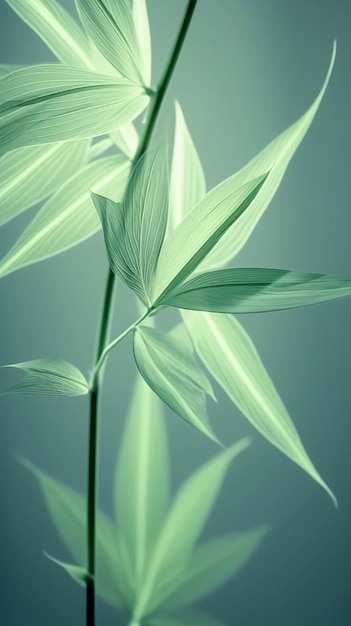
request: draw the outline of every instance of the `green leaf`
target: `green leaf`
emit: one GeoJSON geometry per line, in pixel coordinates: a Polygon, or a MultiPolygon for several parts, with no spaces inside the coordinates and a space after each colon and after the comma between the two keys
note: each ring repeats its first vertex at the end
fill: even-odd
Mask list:
{"type": "Polygon", "coordinates": [[[156,609],[162,602],[162,596],[158,594],[162,589],[165,579],[176,571],[182,570],[192,550],[195,543],[203,528],[212,509],[230,464],[239,453],[246,449],[249,444],[249,439],[243,439],[237,443],[221,453],[206,463],[199,469],[183,484],[174,500],[156,546],[136,607],[135,614],[137,618],[156,609]]]}
{"type": "Polygon", "coordinates": [[[331,62],[323,86],[316,99],[304,115],[269,144],[241,170],[221,184],[221,193],[229,193],[231,189],[238,187],[269,170],[269,175],[265,184],[255,198],[249,208],[243,215],[236,227],[227,233],[201,266],[199,270],[221,267],[231,261],[243,247],[272,199],[278,188],[290,161],[307,132],[316,114],[329,82],[335,60],[336,50],[336,43],[334,41],[331,62]]]}
{"type": "Polygon", "coordinates": [[[206,195],[206,186],[205,179],[201,163],[184,118],[180,105],[177,101],[175,104],[175,130],[170,183],[170,201],[169,216],[170,226],[172,230],[179,225],[182,220],[197,204],[206,195]]]}
{"type": "Polygon", "coordinates": [[[70,14],[60,3],[55,0],[6,0],[7,3],[31,29],[35,31],[63,64],[82,67],[92,70],[95,70],[91,59],[91,53],[89,41],[82,30],[70,14]]]}
{"type": "Polygon", "coordinates": [[[55,395],[75,396],[87,394],[89,390],[88,383],[82,374],[76,367],[69,363],[61,360],[49,360],[40,359],[7,365],[3,367],[11,367],[23,370],[28,374],[22,381],[11,388],[5,394],[17,393],[22,394],[55,395]]]}
{"type": "Polygon", "coordinates": [[[4,155],[0,160],[0,171],[2,172],[0,188],[0,225],[5,223],[54,192],[62,184],[67,180],[71,173],[82,167],[86,158],[88,145],[86,140],[77,142],[59,143],[21,148],[4,155]]]}
{"type": "Polygon", "coordinates": [[[120,0],[116,2],[112,0],[76,0],[76,6],[82,22],[89,36],[103,55],[117,70],[123,76],[132,82],[139,85],[145,84],[142,74],[142,68],[141,55],[135,30],[131,8],[127,0],[120,0]]]}
{"type": "Polygon", "coordinates": [[[120,150],[132,161],[135,155],[138,146],[139,138],[137,131],[132,123],[129,123],[120,127],[115,131],[110,133],[110,136],[120,150]]]}
{"type": "Polygon", "coordinates": [[[0,78],[1,78],[6,75],[23,68],[24,67],[23,65],[13,64],[0,64],[0,78]]]}
{"type": "MultiPolygon", "coordinates": [[[[224,626],[223,622],[206,613],[206,614],[200,611],[190,610],[192,611],[186,611],[180,613],[158,617],[150,618],[145,624],[145,626],[224,626]]],[[[138,624],[134,625],[138,626],[138,624]]]]}
{"type": "Polygon", "coordinates": [[[218,441],[210,426],[206,409],[206,394],[199,384],[198,365],[194,357],[183,350],[172,336],[152,328],[140,327],[135,331],[134,344],[134,354],[137,366],[144,379],[154,392],[173,410],[184,419],[216,442],[218,441]]]}
{"type": "Polygon", "coordinates": [[[172,582],[168,589],[170,593],[164,600],[162,605],[164,609],[170,610],[177,609],[196,602],[214,591],[240,570],[247,562],[260,544],[266,533],[266,529],[258,529],[244,532],[232,534],[211,540],[196,548],[183,569],[172,582]]]}
{"type": "Polygon", "coordinates": [[[66,571],[70,577],[74,579],[78,584],[85,585],[88,577],[88,573],[85,568],[75,565],[69,564],[59,560],[44,552],[45,556],[53,562],[58,565],[66,571]]]}
{"type": "Polygon", "coordinates": [[[296,463],[324,488],[335,502],[335,497],[318,473],[308,456],[293,423],[270,378],[251,339],[239,322],[232,316],[206,313],[184,312],[183,316],[186,321],[198,354],[210,373],[256,429],[271,443],[296,463]]]}
{"type": "MultiPolygon", "coordinates": [[[[86,550],[86,499],[74,490],[40,470],[34,465],[25,459],[20,459],[24,466],[32,472],[38,481],[51,517],[64,543],[76,562],[81,563],[80,567],[84,567],[87,561],[86,550]]],[[[97,511],[96,526],[96,557],[97,561],[96,582],[98,595],[114,606],[119,607],[128,605],[131,592],[129,585],[129,574],[125,566],[125,557],[122,538],[109,518],[100,511],[97,511]]]]}
{"type": "Polygon", "coordinates": [[[100,223],[92,203],[89,188],[109,193],[114,193],[115,197],[122,197],[127,179],[130,164],[121,156],[103,158],[89,164],[75,174],[48,200],[4,258],[0,261],[0,278],[23,267],[48,258],[72,247],[96,233],[100,228],[100,223]]]}
{"type": "Polygon", "coordinates": [[[0,79],[0,136],[1,148],[0,155],[15,148],[31,145],[91,137],[107,133],[132,120],[140,114],[147,104],[148,99],[143,89],[129,83],[122,78],[105,75],[101,75],[77,68],[54,64],[33,66],[19,70],[0,79]]]}
{"type": "Polygon", "coordinates": [[[140,72],[143,78],[145,85],[151,85],[151,66],[152,62],[151,49],[151,40],[149,23],[146,0],[133,0],[133,6],[132,6],[134,26],[140,52],[139,56],[140,64],[140,72]]]}
{"type": "Polygon", "coordinates": [[[213,188],[184,219],[166,240],[159,257],[158,268],[154,298],[154,307],[159,306],[167,296],[173,292],[197,267],[232,224],[244,213],[261,188],[267,178],[266,174],[230,192],[222,193],[220,186],[213,188]]]}
{"type": "Polygon", "coordinates": [[[197,275],[179,287],[162,303],[182,308],[225,313],[256,313],[301,307],[351,296],[351,278],[318,274],[311,274],[268,268],[236,268],[215,271],[197,275]]]}
{"type": "Polygon", "coordinates": [[[156,540],[161,530],[167,510],[169,497],[169,474],[167,441],[161,403],[157,397],[138,374],[116,468],[115,485],[115,502],[116,518],[128,550],[135,583],[137,589],[142,580],[156,540]]]}

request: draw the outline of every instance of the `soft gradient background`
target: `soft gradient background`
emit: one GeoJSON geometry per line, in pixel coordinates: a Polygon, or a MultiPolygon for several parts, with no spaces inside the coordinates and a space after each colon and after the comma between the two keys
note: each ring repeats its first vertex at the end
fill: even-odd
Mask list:
{"type": "MultiPolygon", "coordinates": [[[[173,132],[173,99],[179,99],[202,159],[209,187],[231,174],[306,110],[320,89],[330,60],[333,37],[338,37],[336,68],[317,118],[289,168],[279,192],[237,261],[241,265],[281,267],[307,271],[351,274],[350,144],[351,76],[351,2],[347,0],[200,0],[158,127],[173,132]]],[[[219,405],[208,406],[216,432],[228,444],[249,433],[254,444],[233,464],[205,533],[207,537],[268,523],[272,530],[261,549],[241,573],[203,603],[203,607],[231,626],[349,626],[351,622],[350,573],[350,539],[351,517],[350,488],[351,455],[350,397],[351,301],[346,300],[305,309],[240,318],[253,338],[315,464],[340,501],[337,511],[325,493],[305,474],[262,439],[218,389],[219,405]]],[[[17,451],[57,478],[85,491],[88,400],[23,397],[1,398],[1,595],[0,624],[6,626],[84,626],[84,592],[42,555],[43,549],[64,560],[68,557],[50,519],[34,478],[13,459],[17,451]]],[[[1,364],[41,357],[56,357],[71,361],[87,373],[90,367],[107,268],[101,235],[64,254],[4,278],[0,285],[1,364]]],[[[129,337],[109,359],[102,400],[100,499],[105,510],[111,511],[111,484],[115,457],[135,374],[129,337]]],[[[44,44],[0,1],[0,62],[35,63],[54,60],[44,44]]],[[[174,487],[217,449],[204,437],[168,412],[174,487]]],[[[186,5],[184,0],[148,0],[154,47],[154,81],[158,78],[167,58],[186,5]]],[[[116,333],[135,317],[134,302],[125,288],[119,287],[114,329],[116,333]]],[[[32,210],[0,230],[0,250],[3,255],[32,215],[32,210]]],[[[124,625],[123,618],[101,602],[98,608],[98,626],[124,625]]],[[[2,390],[14,380],[15,372],[0,372],[2,390]]],[[[61,1],[73,11],[72,0],[61,1]]]]}

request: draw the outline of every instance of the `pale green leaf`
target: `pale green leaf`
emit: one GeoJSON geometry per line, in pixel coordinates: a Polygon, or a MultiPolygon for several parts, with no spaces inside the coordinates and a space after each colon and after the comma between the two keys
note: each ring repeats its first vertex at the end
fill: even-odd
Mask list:
{"type": "Polygon", "coordinates": [[[351,295],[351,278],[321,274],[312,274],[267,268],[236,268],[215,271],[197,275],[176,289],[163,303],[181,308],[226,313],[254,313],[287,309],[306,306],[347,297],[351,295]]]}
{"type": "Polygon", "coordinates": [[[72,66],[78,66],[93,70],[94,67],[91,61],[89,41],[82,30],[70,14],[61,4],[55,0],[5,0],[9,5],[31,29],[35,31],[47,45],[62,63],[72,66]]]}
{"type": "Polygon", "coordinates": [[[307,455],[296,429],[268,374],[252,341],[240,323],[232,316],[184,311],[183,314],[195,345],[197,352],[210,373],[256,429],[269,441],[303,469],[327,491],[335,501],[333,494],[322,479],[307,455]]]}
{"type": "MultiPolygon", "coordinates": [[[[189,610],[174,614],[151,618],[145,622],[145,626],[224,626],[223,622],[222,622],[210,615],[196,610],[189,610]]],[[[137,623],[135,626],[139,626],[137,623]]],[[[132,622],[131,626],[133,626],[132,622]]]]}
{"type": "MultiPolygon", "coordinates": [[[[85,567],[87,561],[86,538],[86,499],[73,489],[40,470],[36,466],[25,459],[19,459],[34,475],[38,481],[51,517],[66,547],[80,567],[85,567]]],[[[100,511],[97,511],[96,526],[96,582],[98,595],[114,606],[129,606],[131,593],[128,570],[125,569],[125,558],[122,538],[110,519],[100,511]]]]}
{"type": "Polygon", "coordinates": [[[221,185],[222,193],[229,193],[231,189],[236,188],[244,184],[248,181],[269,171],[269,175],[265,184],[255,198],[249,208],[243,215],[236,227],[227,233],[213,251],[199,268],[201,270],[220,267],[228,263],[235,257],[245,244],[276,192],[290,161],[307,132],[316,114],[325,92],[331,75],[335,59],[336,49],[336,42],[334,42],[331,62],[322,89],[314,102],[304,115],[269,144],[241,170],[226,180],[221,185]]]}
{"type": "Polygon", "coordinates": [[[77,142],[58,143],[21,148],[6,154],[0,160],[0,225],[5,223],[54,192],[60,185],[64,183],[71,174],[82,167],[87,157],[88,142],[85,140],[77,142]]]}
{"type": "Polygon", "coordinates": [[[136,35],[138,41],[140,53],[139,57],[140,59],[140,71],[144,81],[144,84],[149,86],[151,83],[151,64],[152,60],[151,53],[151,40],[149,23],[146,0],[133,0],[133,6],[132,6],[134,26],[136,35]]]}
{"type": "Polygon", "coordinates": [[[122,78],[98,74],[77,68],[64,66],[59,64],[33,66],[16,71],[0,79],[0,130],[1,154],[18,147],[91,137],[107,133],[132,120],[140,114],[147,104],[148,98],[142,88],[129,83],[122,78]]]}
{"type": "Polygon", "coordinates": [[[211,190],[200,202],[182,221],[166,240],[159,256],[158,269],[154,298],[154,305],[159,306],[164,298],[168,295],[190,275],[197,267],[232,224],[243,214],[264,184],[267,177],[267,173],[234,190],[224,194],[218,186],[211,190]]]}
{"type": "Polygon", "coordinates": [[[76,0],[76,6],[82,22],[89,36],[103,55],[117,70],[124,77],[138,85],[142,85],[144,78],[141,72],[140,50],[135,30],[131,8],[127,0],[84,0],[76,0]]]}
{"type": "Polygon", "coordinates": [[[83,375],[76,367],[69,363],[61,360],[51,360],[40,359],[25,362],[12,364],[3,366],[20,369],[26,372],[26,377],[20,382],[8,390],[5,394],[27,394],[50,395],[61,395],[70,396],[83,395],[87,394],[89,390],[87,381],[83,375]]]}
{"type": "Polygon", "coordinates": [[[169,497],[169,475],[167,442],[161,402],[146,384],[142,378],[138,375],[116,468],[115,485],[115,502],[116,518],[128,550],[136,587],[138,587],[143,579],[155,542],[161,530],[167,510],[169,497]]]}
{"type": "Polygon", "coordinates": [[[183,570],[172,580],[172,584],[168,586],[169,597],[164,597],[162,608],[169,610],[178,609],[198,601],[214,591],[240,570],[248,561],[259,545],[266,533],[266,529],[258,529],[224,536],[211,540],[197,547],[191,555],[183,570]]]}
{"type": "Polygon", "coordinates": [[[0,278],[20,268],[50,257],[74,246],[96,233],[100,228],[100,223],[91,200],[89,188],[108,193],[114,193],[116,198],[123,195],[129,169],[129,163],[121,156],[103,158],[87,165],[75,174],[49,199],[0,263],[0,278]]]}
{"type": "Polygon", "coordinates": [[[132,161],[134,157],[138,146],[139,138],[137,131],[132,123],[127,124],[122,126],[117,129],[117,130],[110,133],[110,136],[115,143],[124,154],[132,161]]]}
{"type": "Polygon", "coordinates": [[[205,179],[201,163],[184,118],[180,105],[177,101],[175,104],[175,128],[173,152],[171,169],[170,188],[169,196],[170,201],[169,216],[169,223],[172,230],[179,225],[182,220],[197,204],[206,195],[206,186],[205,179]]]}
{"type": "Polygon", "coordinates": [[[88,573],[85,568],[75,565],[69,564],[57,559],[45,552],[44,551],[45,556],[53,562],[58,565],[67,572],[69,576],[75,580],[78,584],[85,585],[88,577],[88,573]]]}
{"type": "Polygon", "coordinates": [[[13,64],[0,64],[0,78],[1,78],[6,75],[23,68],[24,67],[23,65],[13,64]]]}
{"type": "Polygon", "coordinates": [[[88,160],[91,161],[99,157],[100,156],[113,146],[113,140],[108,137],[103,137],[102,139],[98,139],[92,142],[89,149],[88,156],[88,160]]]}
{"type": "Polygon", "coordinates": [[[237,443],[219,454],[201,467],[182,485],[174,500],[156,546],[137,604],[135,614],[139,617],[156,609],[162,602],[161,590],[166,578],[173,575],[176,570],[182,570],[204,526],[213,507],[230,464],[239,453],[246,449],[249,444],[249,439],[243,439],[237,443]]]}
{"type": "Polygon", "coordinates": [[[194,383],[214,400],[217,401],[210,381],[203,369],[196,364],[194,345],[185,324],[181,322],[170,330],[169,333],[170,338],[177,344],[179,350],[182,354],[182,359],[187,362],[195,364],[191,371],[192,379],[194,383]]]}
{"type": "Polygon", "coordinates": [[[152,328],[140,327],[135,331],[134,344],[134,354],[137,366],[144,379],[154,392],[181,417],[218,443],[217,439],[210,426],[206,408],[206,393],[199,385],[198,364],[193,355],[185,352],[175,339],[171,335],[152,328]]]}

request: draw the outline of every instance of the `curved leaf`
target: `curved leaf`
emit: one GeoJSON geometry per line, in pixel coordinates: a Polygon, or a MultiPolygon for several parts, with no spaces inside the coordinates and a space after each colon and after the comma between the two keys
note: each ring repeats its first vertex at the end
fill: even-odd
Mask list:
{"type": "Polygon", "coordinates": [[[166,578],[183,569],[197,539],[201,532],[212,509],[230,464],[239,453],[246,449],[249,444],[249,439],[243,439],[234,445],[206,463],[199,469],[183,484],[174,500],[156,546],[135,610],[135,615],[139,618],[145,614],[155,610],[162,602],[162,587],[166,578]]]}
{"type": "Polygon", "coordinates": [[[239,322],[233,316],[183,311],[183,316],[187,324],[197,351],[207,369],[255,428],[271,443],[296,463],[324,488],[336,503],[334,495],[318,473],[308,456],[293,423],[270,378],[251,339],[239,322]]]}
{"type": "Polygon", "coordinates": [[[321,274],[311,274],[267,268],[237,268],[214,271],[198,275],[182,285],[167,298],[162,303],[188,309],[227,313],[254,313],[287,309],[301,307],[351,296],[351,278],[332,276],[321,274]]]}
{"type": "Polygon", "coordinates": [[[87,381],[82,374],[76,367],[69,363],[61,360],[49,360],[39,359],[5,366],[20,369],[27,373],[26,377],[19,383],[8,390],[5,394],[15,394],[63,395],[68,396],[84,395],[88,393],[89,389],[87,381]]]}
{"type": "Polygon", "coordinates": [[[6,75],[23,68],[24,67],[23,65],[13,64],[0,64],[0,78],[1,78],[6,75]]]}
{"type": "Polygon", "coordinates": [[[193,356],[185,352],[172,336],[152,328],[140,327],[135,331],[134,344],[134,354],[137,366],[142,376],[153,391],[181,417],[218,443],[217,439],[210,426],[206,410],[206,394],[199,384],[198,365],[193,356]]]}
{"type": "Polygon", "coordinates": [[[91,236],[100,229],[100,223],[91,201],[89,187],[106,192],[112,192],[117,196],[122,197],[124,190],[129,169],[129,163],[121,156],[104,158],[89,164],[75,174],[48,200],[4,258],[0,261],[0,278],[18,269],[50,257],[70,248],[91,236]]]}
{"type": "Polygon", "coordinates": [[[16,71],[0,79],[0,136],[1,148],[0,155],[8,151],[22,146],[77,139],[105,134],[132,120],[140,114],[147,104],[148,98],[142,88],[135,86],[121,78],[105,75],[101,75],[77,68],[64,66],[59,64],[33,66],[16,71]]]}
{"type": "Polygon", "coordinates": [[[28,208],[55,192],[58,187],[64,183],[71,174],[82,167],[87,155],[88,142],[84,140],[76,142],[48,144],[43,146],[34,146],[18,149],[3,156],[0,160],[1,181],[0,188],[0,225],[4,224],[28,208]]]}

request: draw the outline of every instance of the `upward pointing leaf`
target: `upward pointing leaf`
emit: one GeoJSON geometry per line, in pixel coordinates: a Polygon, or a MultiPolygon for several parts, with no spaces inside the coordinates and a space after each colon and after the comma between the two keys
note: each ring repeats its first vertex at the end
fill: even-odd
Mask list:
{"type": "Polygon", "coordinates": [[[9,74],[0,80],[0,155],[17,147],[90,137],[107,133],[132,120],[140,114],[147,104],[148,100],[144,90],[118,77],[97,74],[77,68],[53,64],[28,67],[9,74]]]}
{"type": "Polygon", "coordinates": [[[140,71],[144,81],[144,84],[149,86],[151,83],[151,64],[152,60],[151,53],[151,40],[149,23],[146,0],[133,0],[133,5],[132,9],[133,13],[133,18],[135,31],[139,46],[140,54],[139,56],[140,60],[140,71]]]}
{"type": "Polygon", "coordinates": [[[7,393],[20,393],[46,395],[62,395],[69,396],[84,395],[88,393],[89,389],[87,381],[78,369],[74,366],[64,361],[56,360],[47,360],[41,359],[8,365],[5,367],[11,367],[23,370],[28,373],[25,379],[10,389],[7,393]]]}
{"type": "Polygon", "coordinates": [[[169,473],[166,435],[160,400],[146,384],[142,378],[138,375],[117,464],[115,482],[115,500],[116,518],[127,547],[137,589],[142,580],[156,540],[160,532],[167,510],[169,495],[169,473]]]}

